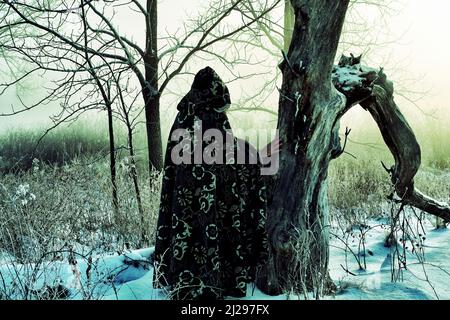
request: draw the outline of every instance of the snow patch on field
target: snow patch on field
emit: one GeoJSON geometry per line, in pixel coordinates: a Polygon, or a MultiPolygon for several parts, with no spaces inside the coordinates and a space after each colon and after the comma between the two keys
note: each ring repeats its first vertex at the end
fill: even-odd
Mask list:
{"type": "MultiPolygon", "coordinates": [[[[435,229],[429,221],[424,220],[423,245],[423,258],[415,254],[410,243],[406,244],[406,256],[407,268],[398,274],[398,261],[393,259],[395,247],[385,247],[385,242],[389,229],[387,225],[380,225],[378,221],[372,221],[369,227],[373,228],[366,234],[365,249],[359,256],[365,255],[367,270],[360,270],[355,258],[345,254],[344,248],[336,238],[332,240],[330,272],[332,277],[341,289],[339,293],[333,298],[338,299],[450,299],[450,293],[450,253],[448,249],[450,245],[450,229],[435,229]],[[397,281],[392,282],[393,269],[396,269],[397,281]]],[[[358,240],[350,246],[357,253],[358,240]]]]}

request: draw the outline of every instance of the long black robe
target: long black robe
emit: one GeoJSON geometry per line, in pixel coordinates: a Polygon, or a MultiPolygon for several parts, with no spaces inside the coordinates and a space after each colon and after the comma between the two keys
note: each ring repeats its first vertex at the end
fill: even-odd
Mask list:
{"type": "MultiPolygon", "coordinates": [[[[171,155],[173,149],[180,141],[171,141],[172,133],[178,129],[189,129],[191,140],[195,141],[194,130],[201,120],[202,132],[212,128],[217,129],[224,135],[231,130],[225,111],[230,103],[228,88],[211,68],[207,67],[197,74],[189,92],[178,105],[179,112],[170,133],[166,154],[155,250],[155,260],[154,287],[159,288],[168,286],[174,299],[219,299],[225,296],[241,297],[246,295],[246,284],[254,280],[256,273],[267,258],[267,238],[265,230],[266,202],[265,186],[261,176],[259,162],[255,164],[237,164],[236,150],[244,148],[247,160],[258,158],[256,150],[249,144],[233,137],[235,143],[232,149],[227,150],[233,154],[234,163],[220,164],[174,164],[171,155]]],[[[201,147],[206,147],[212,141],[205,141],[201,147]]]]}

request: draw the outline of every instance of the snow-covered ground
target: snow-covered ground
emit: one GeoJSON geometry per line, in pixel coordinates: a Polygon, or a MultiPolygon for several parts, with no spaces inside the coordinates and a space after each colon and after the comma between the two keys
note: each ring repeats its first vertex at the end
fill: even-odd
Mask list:
{"type": "MultiPolygon", "coordinates": [[[[365,245],[366,270],[360,270],[355,258],[347,253],[348,269],[346,265],[346,254],[341,241],[335,238],[332,242],[330,267],[331,275],[337,285],[341,287],[340,293],[330,299],[450,299],[450,240],[450,232],[448,228],[437,229],[426,219],[423,223],[423,229],[418,230],[417,234],[420,238],[420,244],[412,245],[410,241],[405,242],[406,271],[398,272],[398,261],[395,254],[395,246],[386,247],[385,243],[389,230],[389,226],[379,225],[380,221],[372,221],[369,225],[370,230],[366,232],[365,245]],[[353,274],[347,273],[344,269],[346,269],[353,274]],[[393,274],[396,279],[392,282],[393,274]]],[[[359,237],[356,237],[351,245],[352,251],[357,252],[359,237]]],[[[361,260],[363,252],[358,256],[361,260]]],[[[400,248],[401,255],[404,249],[400,248]]]]}
{"type": "MultiPolygon", "coordinates": [[[[419,241],[414,250],[409,242],[405,243],[407,270],[403,270],[401,274],[393,271],[398,262],[395,254],[396,246],[385,247],[385,241],[390,227],[382,224],[383,220],[371,220],[366,226],[339,233],[334,229],[331,244],[330,273],[339,289],[336,295],[323,297],[328,299],[450,299],[450,229],[435,229],[429,221],[424,222],[419,241]],[[359,268],[355,255],[363,266],[365,257],[365,271],[359,268]],[[402,278],[391,282],[393,272],[402,278]],[[361,231],[365,234],[363,247],[361,240],[361,231]],[[420,253],[422,249],[425,253],[422,257],[420,253]]],[[[36,279],[28,290],[43,298],[52,297],[57,294],[64,298],[81,299],[165,299],[165,293],[161,290],[152,289],[153,269],[149,259],[154,248],[147,248],[119,255],[96,255],[90,259],[79,255],[72,259],[63,258],[59,261],[23,265],[11,262],[11,257],[0,255],[0,291],[6,289],[8,297],[20,299],[26,289],[25,279],[36,279]]],[[[247,299],[296,299],[297,297],[282,295],[273,297],[265,295],[249,284],[247,299]]]]}

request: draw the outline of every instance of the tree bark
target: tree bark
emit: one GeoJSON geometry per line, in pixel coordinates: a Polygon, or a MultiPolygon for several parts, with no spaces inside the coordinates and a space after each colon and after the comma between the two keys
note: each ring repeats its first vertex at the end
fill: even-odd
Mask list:
{"type": "Polygon", "coordinates": [[[284,146],[280,154],[280,167],[273,187],[270,191],[267,227],[271,248],[271,258],[257,283],[265,293],[276,294],[287,290],[304,291],[314,288],[319,295],[329,282],[328,271],[329,250],[328,245],[328,206],[326,181],[328,168],[335,146],[334,128],[340,115],[346,104],[345,97],[336,90],[331,82],[331,72],[349,0],[291,0],[295,15],[294,29],[289,51],[280,67],[283,74],[283,84],[280,92],[278,129],[284,146]]]}
{"type": "Polygon", "coordinates": [[[162,170],[163,164],[161,131],[160,124],[160,97],[158,81],[158,68],[159,60],[158,55],[157,32],[157,0],[147,0],[146,33],[146,48],[144,56],[145,68],[145,76],[146,84],[143,89],[143,93],[145,106],[146,128],[147,134],[149,170],[162,170]]]}
{"type": "Polygon", "coordinates": [[[108,102],[106,103],[108,118],[108,124],[109,144],[110,166],[110,174],[112,190],[112,199],[115,218],[116,219],[118,218],[119,210],[119,203],[117,190],[116,175],[117,177],[116,170],[116,155],[115,144],[114,129],[112,109],[112,105],[108,102]]]}
{"type": "Polygon", "coordinates": [[[293,30],[294,28],[294,24],[295,16],[292,5],[290,1],[291,0],[284,0],[284,51],[288,53],[291,42],[293,30]]]}

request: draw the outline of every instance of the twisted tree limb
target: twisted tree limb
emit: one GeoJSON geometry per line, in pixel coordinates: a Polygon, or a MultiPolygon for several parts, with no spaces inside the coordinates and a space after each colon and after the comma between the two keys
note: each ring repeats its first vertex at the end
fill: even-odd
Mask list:
{"type": "Polygon", "coordinates": [[[387,170],[391,176],[391,181],[395,189],[395,195],[401,202],[412,206],[450,222],[450,205],[437,201],[425,195],[414,187],[414,178],[421,164],[421,150],[413,131],[399,109],[394,100],[394,87],[392,82],[388,80],[382,69],[378,71],[361,65],[361,57],[348,57],[342,56],[339,65],[334,68],[332,76],[333,83],[337,89],[347,97],[347,105],[344,113],[355,104],[359,104],[372,115],[378,126],[384,140],[395,160],[395,165],[387,170]]]}

